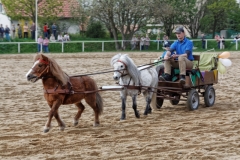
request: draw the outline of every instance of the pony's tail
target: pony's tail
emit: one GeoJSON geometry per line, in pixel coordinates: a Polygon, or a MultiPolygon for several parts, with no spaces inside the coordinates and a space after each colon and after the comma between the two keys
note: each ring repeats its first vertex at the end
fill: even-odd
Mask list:
{"type": "Polygon", "coordinates": [[[158,83],[156,83],[155,87],[154,85],[155,88],[153,89],[153,93],[151,101],[151,105],[156,111],[157,109],[156,99],[157,97],[157,89],[155,89],[158,87],[158,83]]]}
{"type": "Polygon", "coordinates": [[[99,114],[102,114],[103,112],[103,100],[100,94],[98,93],[100,92],[96,92],[96,102],[98,109],[99,114]]]}

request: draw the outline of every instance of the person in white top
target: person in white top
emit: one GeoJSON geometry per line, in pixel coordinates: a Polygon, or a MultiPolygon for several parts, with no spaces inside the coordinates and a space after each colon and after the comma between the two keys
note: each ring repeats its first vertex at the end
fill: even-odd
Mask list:
{"type": "Polygon", "coordinates": [[[51,34],[50,38],[50,42],[56,42],[55,38],[53,34],[51,34]]]}
{"type": "Polygon", "coordinates": [[[68,33],[67,32],[64,36],[64,41],[70,41],[70,37],[68,33]]]}
{"type": "Polygon", "coordinates": [[[57,41],[58,40],[60,42],[64,41],[63,40],[63,38],[61,34],[59,34],[58,37],[57,41]]]}

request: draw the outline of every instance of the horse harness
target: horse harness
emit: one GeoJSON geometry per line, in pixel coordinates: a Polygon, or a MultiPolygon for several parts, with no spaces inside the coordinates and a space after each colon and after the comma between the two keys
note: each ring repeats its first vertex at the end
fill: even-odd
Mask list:
{"type": "MultiPolygon", "coordinates": [[[[73,88],[72,84],[69,79],[66,85],[61,85],[61,89],[59,86],[60,86],[60,83],[58,79],[54,76],[43,76],[44,73],[48,73],[50,68],[49,62],[42,59],[39,59],[40,62],[48,66],[38,75],[39,80],[40,79],[45,79],[52,78],[56,79],[58,83],[54,89],[43,89],[44,93],[49,94],[68,94],[83,93],[81,94],[86,93],[93,93],[97,91],[74,91],[73,88]]],[[[69,78],[70,80],[70,76],[69,76],[65,73],[69,78]]],[[[32,69],[34,70],[33,67],[32,69]]],[[[79,77],[81,77],[80,75],[79,77]]]]}
{"type": "MultiPolygon", "coordinates": [[[[142,86],[141,83],[140,78],[139,81],[139,86],[136,86],[134,82],[132,87],[131,85],[130,87],[130,83],[132,79],[132,77],[130,77],[130,79],[128,83],[128,85],[124,85],[124,87],[127,87],[129,89],[138,89],[139,93],[138,91],[138,95],[142,94],[141,93],[141,91],[142,87],[140,86],[142,86]]],[[[123,72],[122,72],[118,70],[117,70],[120,74],[121,72],[121,77],[123,77],[129,74],[124,74],[124,70],[127,70],[125,69],[124,68],[123,72]]],[[[125,68],[127,68],[127,67],[126,63],[120,60],[117,60],[117,62],[120,62],[124,64],[125,68]]],[[[119,84],[119,82],[116,83],[119,84]]]]}

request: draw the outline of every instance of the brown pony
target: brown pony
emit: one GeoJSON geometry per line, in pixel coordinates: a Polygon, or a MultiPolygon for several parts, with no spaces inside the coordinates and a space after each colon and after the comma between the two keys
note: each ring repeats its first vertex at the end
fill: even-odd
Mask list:
{"type": "Polygon", "coordinates": [[[36,54],[34,61],[35,63],[26,75],[28,81],[35,82],[40,79],[42,79],[43,86],[44,96],[50,108],[48,119],[44,127],[44,131],[45,133],[49,131],[51,126],[51,121],[53,116],[55,117],[61,130],[64,131],[65,125],[59,116],[58,109],[61,105],[74,104],[78,107],[78,111],[74,119],[74,125],[77,125],[80,117],[85,108],[85,107],[81,102],[82,99],[85,99],[86,103],[90,105],[94,111],[95,115],[95,121],[94,126],[98,126],[100,124],[99,120],[99,116],[103,110],[103,103],[102,99],[100,95],[97,91],[98,89],[95,81],[88,76],[84,76],[70,77],[65,73],[61,69],[54,59],[47,57],[42,54],[36,54]]]}

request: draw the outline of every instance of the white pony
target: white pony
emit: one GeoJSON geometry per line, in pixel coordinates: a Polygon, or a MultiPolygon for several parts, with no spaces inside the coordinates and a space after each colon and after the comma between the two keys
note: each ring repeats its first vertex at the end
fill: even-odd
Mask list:
{"type": "MultiPolygon", "coordinates": [[[[151,112],[152,108],[151,110],[150,104],[150,102],[152,106],[156,107],[156,89],[158,82],[158,75],[156,69],[148,66],[146,67],[137,68],[132,59],[126,54],[120,54],[120,53],[112,57],[111,62],[111,66],[113,66],[115,71],[113,77],[114,81],[119,81],[119,85],[125,85],[144,86],[148,86],[147,89],[148,90],[144,89],[142,91],[144,96],[146,100],[146,108],[144,114],[145,115],[146,115],[151,112]]],[[[126,119],[126,115],[125,111],[126,105],[126,100],[128,95],[132,97],[132,101],[133,101],[132,107],[135,113],[135,115],[138,119],[140,116],[137,107],[136,98],[140,90],[136,89],[127,89],[127,87],[123,87],[125,88],[121,92],[120,90],[120,94],[122,101],[122,113],[120,121],[126,119]]]]}

